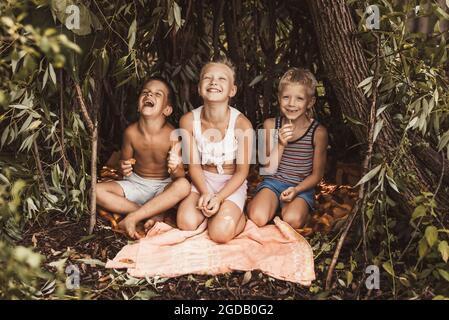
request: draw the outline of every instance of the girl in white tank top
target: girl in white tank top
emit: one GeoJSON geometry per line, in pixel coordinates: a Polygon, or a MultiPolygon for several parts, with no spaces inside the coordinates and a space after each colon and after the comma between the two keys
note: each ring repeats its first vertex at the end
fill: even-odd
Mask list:
{"type": "Polygon", "coordinates": [[[194,154],[199,156],[199,163],[195,163],[192,158],[189,167],[189,172],[192,182],[191,193],[179,206],[177,217],[178,228],[185,230],[195,230],[206,218],[210,238],[218,243],[227,242],[243,231],[246,221],[243,211],[247,194],[247,183],[246,178],[248,174],[252,137],[246,142],[235,133],[252,129],[251,122],[236,109],[229,106],[229,99],[235,95],[237,89],[234,83],[234,70],[224,61],[208,63],[204,66],[201,72],[198,91],[204,102],[203,106],[193,110],[181,118],[180,124],[181,128],[187,130],[191,135],[195,150],[194,154]],[[223,133],[217,126],[223,127],[228,118],[227,126],[223,133]],[[240,151],[244,153],[242,162],[240,158],[240,151]],[[247,143],[246,148],[242,145],[247,143]]]}

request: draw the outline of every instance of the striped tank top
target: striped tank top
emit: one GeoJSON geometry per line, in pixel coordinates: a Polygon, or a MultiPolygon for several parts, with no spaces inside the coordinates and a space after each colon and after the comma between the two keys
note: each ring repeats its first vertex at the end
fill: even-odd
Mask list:
{"type": "MultiPolygon", "coordinates": [[[[272,178],[286,182],[298,184],[312,173],[314,148],[313,140],[315,131],[319,124],[316,120],[313,120],[309,127],[303,135],[294,141],[290,141],[284,149],[277,171],[272,177],[272,178]]],[[[277,131],[281,126],[281,117],[277,117],[275,120],[276,127],[275,128],[277,131]]]]}

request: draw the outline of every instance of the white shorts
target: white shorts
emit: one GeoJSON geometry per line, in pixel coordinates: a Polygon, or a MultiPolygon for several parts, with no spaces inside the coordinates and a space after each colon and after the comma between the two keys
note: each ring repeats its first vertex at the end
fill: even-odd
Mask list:
{"type": "Polygon", "coordinates": [[[172,182],[172,179],[169,177],[163,180],[151,179],[147,179],[140,176],[133,172],[132,172],[130,176],[124,178],[125,180],[116,181],[122,188],[124,192],[125,198],[131,201],[142,205],[164,191],[164,189],[168,184],[172,182]]]}

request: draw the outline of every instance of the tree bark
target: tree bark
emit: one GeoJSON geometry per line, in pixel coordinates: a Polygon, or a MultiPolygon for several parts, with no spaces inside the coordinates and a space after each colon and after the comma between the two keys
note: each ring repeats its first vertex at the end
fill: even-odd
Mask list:
{"type": "MultiPolygon", "coordinates": [[[[356,27],[348,8],[344,0],[307,0],[311,13],[320,52],[324,67],[340,106],[343,113],[363,123],[367,124],[369,120],[369,102],[358,85],[362,81],[371,75],[366,58],[363,53],[362,45],[356,35],[356,27]]],[[[412,212],[412,201],[422,191],[432,191],[432,177],[423,169],[418,160],[412,152],[405,152],[402,156],[399,164],[401,172],[409,173],[412,178],[407,181],[407,186],[401,190],[401,194],[392,191],[391,195],[405,212],[412,212]]],[[[376,142],[384,156],[389,160],[393,159],[397,154],[401,138],[400,134],[394,130],[394,126],[388,113],[382,113],[384,124],[376,142]]],[[[359,142],[366,144],[368,135],[365,127],[352,125],[351,128],[359,142]]],[[[448,203],[448,199],[440,199],[440,204],[446,207],[448,203]]]]}
{"type": "Polygon", "coordinates": [[[275,61],[275,50],[276,42],[275,44],[276,22],[275,11],[276,1],[272,0],[266,0],[265,5],[267,9],[268,25],[262,26],[259,28],[260,32],[260,44],[265,56],[266,66],[266,79],[263,85],[263,113],[262,118],[266,118],[271,115],[272,95],[273,89],[275,61]]]}

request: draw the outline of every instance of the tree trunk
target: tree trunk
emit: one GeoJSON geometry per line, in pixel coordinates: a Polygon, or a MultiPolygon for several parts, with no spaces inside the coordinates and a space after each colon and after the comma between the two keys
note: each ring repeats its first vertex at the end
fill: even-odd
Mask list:
{"type": "MultiPolygon", "coordinates": [[[[371,75],[366,58],[363,53],[362,45],[356,36],[356,27],[349,10],[344,0],[307,0],[311,13],[320,52],[324,67],[340,106],[343,113],[366,124],[368,123],[369,102],[361,89],[357,87],[359,83],[371,75]]],[[[408,173],[413,178],[407,181],[407,185],[400,193],[392,192],[391,196],[396,200],[401,208],[407,212],[411,212],[413,199],[422,191],[434,192],[432,185],[433,178],[421,167],[419,162],[412,152],[405,152],[400,161],[400,172],[408,173]]],[[[388,114],[384,111],[383,115],[384,125],[377,139],[377,146],[389,161],[397,154],[401,138],[399,133],[395,131],[392,121],[388,114]]],[[[366,144],[368,135],[364,127],[352,125],[351,128],[359,142],[366,144]]],[[[448,200],[440,199],[440,203],[446,207],[448,200]]]]}
{"type": "Polygon", "coordinates": [[[275,58],[275,49],[276,44],[275,42],[276,24],[275,11],[276,1],[272,0],[266,0],[265,5],[267,9],[267,13],[269,23],[265,26],[261,25],[260,30],[260,44],[265,56],[266,66],[266,79],[263,85],[263,113],[262,118],[266,118],[271,116],[272,96],[274,78],[275,58]]]}

